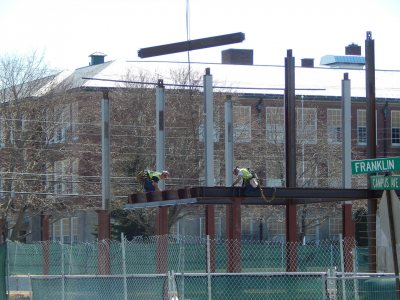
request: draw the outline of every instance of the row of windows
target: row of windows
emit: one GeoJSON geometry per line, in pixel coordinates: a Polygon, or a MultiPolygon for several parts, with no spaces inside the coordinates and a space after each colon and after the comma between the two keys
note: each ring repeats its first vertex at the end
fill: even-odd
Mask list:
{"type": "MultiPolygon", "coordinates": [[[[71,138],[75,141],[78,137],[76,133],[76,125],[78,121],[78,107],[77,103],[73,103],[73,104],[65,106],[52,112],[52,114],[47,113],[46,124],[47,128],[46,135],[46,141],[50,144],[62,143],[66,141],[68,134],[71,134],[71,138]]],[[[6,134],[7,130],[9,133],[9,139],[11,144],[15,144],[15,137],[17,132],[23,132],[28,130],[28,126],[29,121],[25,120],[24,116],[20,116],[20,118],[17,122],[17,124],[6,125],[6,119],[0,119],[0,148],[5,146],[6,134]]]]}
{"type": "MultiPolygon", "coordinates": [[[[262,218],[248,218],[242,218],[241,227],[242,239],[247,240],[265,240],[279,242],[285,242],[285,230],[286,230],[284,218],[281,219],[274,217],[264,219],[262,218]]],[[[339,212],[335,211],[334,213],[330,212],[328,216],[316,222],[315,221],[317,212],[309,213],[307,217],[308,221],[307,223],[311,223],[310,220],[314,221],[315,225],[306,227],[306,232],[305,241],[317,241],[328,238],[328,237],[337,236],[342,233],[342,219],[339,212]]],[[[173,226],[172,231],[173,234],[187,236],[205,236],[205,228],[204,224],[205,220],[201,215],[190,219],[184,219],[179,221],[173,226]]],[[[216,217],[216,239],[224,238],[225,228],[225,221],[220,217],[216,217]]]]}
{"type": "MultiPolygon", "coordinates": [[[[297,142],[307,144],[317,144],[317,108],[296,108],[297,132],[297,142]]],[[[285,128],[284,107],[266,107],[266,139],[268,143],[275,144],[284,143],[285,135],[285,128]]],[[[251,106],[235,106],[233,114],[234,122],[233,131],[235,143],[246,143],[251,142],[251,130],[252,126],[251,111],[251,106]]],[[[327,109],[327,139],[328,143],[333,144],[341,143],[342,139],[342,109],[327,109]]],[[[358,109],[356,114],[357,118],[357,145],[366,145],[367,139],[367,134],[366,109],[358,109]]],[[[391,139],[392,145],[400,146],[400,111],[393,110],[391,113],[391,139]]],[[[204,142],[204,123],[199,126],[199,141],[204,142]]],[[[213,137],[215,142],[219,142],[219,128],[214,125],[213,137]]]]}
{"type": "MultiPolygon", "coordinates": [[[[73,194],[77,195],[79,192],[79,187],[78,166],[79,164],[78,159],[64,159],[66,160],[57,161],[52,165],[47,165],[47,172],[43,181],[46,188],[46,192],[50,195],[54,194],[58,195],[67,194],[73,194]]],[[[0,170],[0,198],[4,198],[9,193],[11,197],[15,197],[15,194],[13,180],[5,175],[3,174],[7,174],[4,170],[0,170]],[[6,187],[5,180],[11,181],[11,187],[6,187]]]]}
{"type": "MultiPolygon", "coordinates": [[[[297,160],[297,181],[296,185],[300,187],[317,187],[321,186],[321,180],[325,180],[325,185],[330,188],[339,188],[343,187],[342,176],[342,161],[330,159],[326,160],[326,166],[327,170],[319,174],[318,170],[319,166],[315,160],[297,160]]],[[[285,187],[285,160],[267,160],[265,167],[265,172],[266,176],[264,179],[264,186],[275,187],[285,187]]],[[[224,185],[225,183],[224,178],[221,177],[221,172],[222,163],[218,160],[214,160],[214,185],[224,185]]],[[[249,160],[235,160],[235,165],[243,167],[253,168],[252,162],[249,160]]],[[[202,185],[206,184],[204,173],[204,169],[200,165],[200,170],[199,184],[202,185]]],[[[201,165],[202,161],[198,163],[201,165]]]]}

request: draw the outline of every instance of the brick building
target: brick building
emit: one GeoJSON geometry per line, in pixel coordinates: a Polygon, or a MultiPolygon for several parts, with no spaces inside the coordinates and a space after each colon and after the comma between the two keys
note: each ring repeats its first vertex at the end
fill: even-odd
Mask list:
{"type": "MultiPolygon", "coordinates": [[[[35,99],[35,104],[47,101],[46,109],[53,112],[42,117],[46,135],[32,149],[41,148],[40,169],[25,170],[21,167],[17,173],[11,170],[5,158],[1,160],[0,195],[3,202],[12,197],[19,197],[23,200],[27,193],[52,205],[46,213],[51,214],[51,238],[65,242],[94,240],[93,228],[97,221],[95,209],[101,207],[101,99],[106,88],[110,99],[111,129],[111,186],[112,202],[124,202],[128,194],[140,188],[133,180],[135,172],[144,168],[155,168],[155,87],[159,78],[164,81],[166,102],[165,119],[165,162],[173,177],[165,183],[167,189],[204,185],[204,114],[202,88],[202,78],[205,68],[210,68],[213,77],[214,119],[214,185],[225,185],[224,138],[224,103],[231,100],[234,108],[234,164],[254,168],[266,186],[284,186],[284,68],[280,66],[222,65],[192,64],[190,77],[186,64],[174,63],[104,61],[104,56],[96,54],[90,65],[70,72],[64,71],[53,78],[64,88],[57,95],[44,93],[35,99]],[[16,183],[26,182],[29,171],[41,180],[35,187],[16,183]]],[[[366,157],[366,119],[365,70],[352,69],[296,67],[297,185],[307,187],[338,187],[342,185],[342,138],[341,83],[344,73],[348,73],[351,83],[352,109],[352,159],[361,159],[366,157]]],[[[382,71],[376,70],[376,82],[377,156],[398,156],[400,152],[400,115],[399,72],[382,71]]],[[[243,211],[242,231],[245,238],[279,240],[284,237],[284,207],[262,207],[243,211]]],[[[304,222],[299,228],[305,239],[322,239],[334,236],[341,232],[341,212],[337,203],[329,206],[304,206],[297,209],[304,222]]],[[[186,217],[175,221],[171,229],[174,234],[204,235],[204,216],[201,209],[192,208],[182,211],[186,217]]],[[[0,130],[2,159],[11,155],[9,150],[16,148],[11,139],[15,134],[6,123],[11,120],[4,116],[0,130]]],[[[40,240],[40,211],[32,212],[25,217],[24,232],[31,232],[26,240],[40,240]]],[[[45,110],[31,110],[31,114],[21,118],[20,133],[33,130],[38,114],[45,110]]],[[[224,213],[221,207],[217,212],[217,236],[224,238],[224,213]]],[[[366,176],[353,176],[352,187],[366,187],[366,176]]],[[[4,112],[8,107],[3,103],[1,108],[4,112]]],[[[361,202],[353,210],[362,209],[361,202]]],[[[23,102],[32,105],[32,98],[23,102]]]]}

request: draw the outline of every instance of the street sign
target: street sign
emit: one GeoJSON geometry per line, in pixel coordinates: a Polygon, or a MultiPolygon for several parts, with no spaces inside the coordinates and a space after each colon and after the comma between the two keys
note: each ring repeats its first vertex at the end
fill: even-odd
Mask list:
{"type": "Polygon", "coordinates": [[[377,175],[375,176],[371,176],[370,179],[370,188],[373,190],[399,190],[400,188],[400,176],[389,176],[377,175]]]}
{"type": "Polygon", "coordinates": [[[400,170],[400,157],[393,157],[391,158],[381,158],[361,160],[354,160],[351,162],[352,166],[352,173],[354,174],[375,173],[384,172],[388,172],[400,170]]]}

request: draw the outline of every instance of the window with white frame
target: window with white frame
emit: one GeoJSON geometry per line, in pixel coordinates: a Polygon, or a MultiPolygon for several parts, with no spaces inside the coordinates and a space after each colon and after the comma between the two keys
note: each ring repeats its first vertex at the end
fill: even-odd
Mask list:
{"type": "Polygon", "coordinates": [[[270,160],[266,162],[266,176],[267,176],[265,185],[271,187],[281,187],[285,185],[285,162],[282,160],[270,160]]]}
{"type": "Polygon", "coordinates": [[[54,193],[57,194],[62,194],[66,192],[66,182],[65,178],[66,174],[65,175],[66,167],[66,160],[62,160],[60,161],[56,161],[54,164],[54,193]]]}
{"type": "Polygon", "coordinates": [[[0,148],[4,147],[5,145],[5,123],[4,119],[1,118],[0,121],[0,148]]]}
{"type": "Polygon", "coordinates": [[[59,242],[70,244],[78,241],[78,218],[76,217],[73,217],[69,218],[63,218],[57,221],[52,224],[52,240],[55,241],[61,241],[59,242]]]}
{"type": "Polygon", "coordinates": [[[328,143],[334,144],[341,143],[342,141],[342,114],[341,109],[328,109],[327,112],[327,131],[328,143]]]}
{"type": "Polygon", "coordinates": [[[285,139],[285,128],[284,115],[284,111],[283,107],[266,107],[266,137],[267,143],[278,144],[284,143],[285,139]]]}
{"type": "Polygon", "coordinates": [[[50,112],[47,113],[47,123],[48,129],[47,127],[48,137],[49,143],[64,143],[67,137],[67,133],[71,126],[71,120],[70,115],[71,117],[70,105],[67,105],[60,108],[60,107],[53,110],[52,113],[54,115],[50,115],[50,112]]]}
{"type": "Polygon", "coordinates": [[[251,106],[234,106],[233,113],[234,125],[234,129],[233,133],[234,137],[234,142],[239,143],[244,143],[251,142],[251,106]]]}
{"type": "Polygon", "coordinates": [[[318,185],[318,177],[317,166],[315,162],[313,161],[297,161],[297,174],[298,178],[297,181],[297,185],[300,187],[317,187],[318,185]]]}
{"type": "Polygon", "coordinates": [[[328,187],[333,188],[339,188],[343,186],[342,181],[342,161],[340,161],[329,159],[328,161],[327,159],[328,175],[328,187]]]}
{"type": "MultiPolygon", "coordinates": [[[[221,185],[223,178],[221,178],[220,169],[221,171],[221,164],[220,160],[214,160],[214,185],[221,185]]],[[[205,170],[204,160],[200,160],[202,161],[199,161],[199,171],[200,169],[199,178],[199,184],[202,185],[206,185],[205,170]]]]}
{"type": "Polygon", "coordinates": [[[0,169],[0,198],[4,198],[5,197],[4,188],[4,169],[0,169]]]}
{"type": "Polygon", "coordinates": [[[72,184],[72,193],[75,194],[79,194],[79,163],[78,159],[74,159],[72,162],[72,174],[71,178],[72,184]]]}
{"type": "Polygon", "coordinates": [[[73,140],[78,140],[79,138],[78,130],[79,114],[79,109],[78,102],[75,102],[71,104],[71,136],[73,140]]]}
{"type": "Polygon", "coordinates": [[[366,110],[364,109],[358,109],[357,112],[357,141],[358,145],[366,145],[367,141],[367,135],[366,116],[366,110]]]}
{"type": "Polygon", "coordinates": [[[11,198],[15,198],[16,196],[16,186],[15,188],[16,183],[15,179],[11,179],[10,190],[10,192],[11,198]]]}
{"type": "Polygon", "coordinates": [[[400,111],[393,110],[392,112],[391,110],[391,137],[392,145],[396,146],[400,146],[400,111]]]}
{"type": "Polygon", "coordinates": [[[297,142],[301,144],[301,143],[308,144],[317,144],[317,112],[316,108],[297,108],[296,110],[297,126],[298,130],[297,131],[297,142]]]}
{"type": "MultiPolygon", "coordinates": [[[[204,123],[201,123],[198,129],[199,142],[204,142],[205,140],[205,136],[204,123]]],[[[213,141],[215,142],[219,142],[219,129],[214,123],[213,130],[213,141]]]]}

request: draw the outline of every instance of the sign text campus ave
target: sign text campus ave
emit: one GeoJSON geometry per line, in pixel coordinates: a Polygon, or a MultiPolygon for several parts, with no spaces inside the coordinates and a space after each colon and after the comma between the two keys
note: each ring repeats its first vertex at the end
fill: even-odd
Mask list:
{"type": "Polygon", "coordinates": [[[400,176],[387,176],[378,175],[374,176],[371,176],[370,181],[370,185],[371,189],[376,190],[399,190],[400,188],[400,176]]]}
{"type": "Polygon", "coordinates": [[[400,157],[393,157],[391,158],[381,158],[361,160],[354,160],[351,162],[352,166],[352,173],[354,174],[375,173],[384,172],[388,172],[400,170],[400,157]]]}

